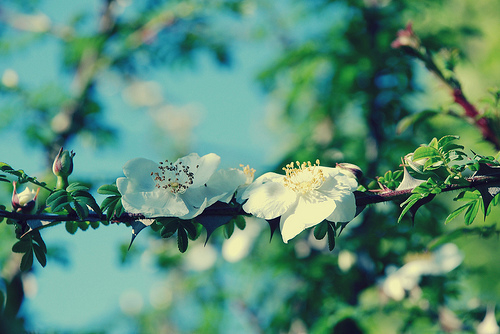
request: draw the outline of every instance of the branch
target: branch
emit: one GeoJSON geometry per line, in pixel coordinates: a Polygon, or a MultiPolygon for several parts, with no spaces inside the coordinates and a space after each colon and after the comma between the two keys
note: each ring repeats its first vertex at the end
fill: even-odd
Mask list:
{"type": "MultiPolygon", "coordinates": [[[[26,214],[19,212],[12,212],[4,210],[0,210],[0,217],[10,218],[19,221],[32,221],[37,220],[49,222],[76,221],[85,221],[94,222],[107,220],[106,215],[99,215],[94,212],[90,212],[84,220],[80,219],[76,213],[69,213],[65,215],[61,215],[50,213],[30,214],[26,214]]],[[[364,192],[358,191],[354,192],[356,200],[356,207],[361,208],[373,204],[384,202],[396,202],[403,201],[410,196],[414,188],[402,190],[390,190],[378,193],[370,191],[364,192]]],[[[241,206],[236,206],[220,202],[217,203],[205,209],[199,217],[217,216],[230,217],[241,215],[250,215],[243,210],[241,206]]],[[[482,186],[500,186],[500,178],[493,176],[479,176],[466,179],[469,183],[461,185],[455,184],[447,185],[441,192],[448,192],[462,189],[475,188],[482,186]]],[[[140,220],[147,219],[153,220],[159,218],[173,218],[171,217],[147,217],[141,214],[124,213],[119,217],[112,217],[111,223],[128,223],[140,220]]]]}

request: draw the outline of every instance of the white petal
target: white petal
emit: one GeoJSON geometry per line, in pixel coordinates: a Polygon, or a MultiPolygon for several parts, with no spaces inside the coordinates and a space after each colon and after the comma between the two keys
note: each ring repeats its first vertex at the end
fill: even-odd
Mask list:
{"type": "Polygon", "coordinates": [[[306,228],[313,226],[321,222],[330,215],[333,210],[335,210],[335,201],[332,199],[318,192],[314,192],[306,196],[299,196],[297,206],[283,214],[280,221],[280,225],[283,241],[286,243],[306,228]]]}
{"type": "Polygon", "coordinates": [[[245,183],[247,178],[244,172],[240,169],[224,169],[218,171],[212,175],[210,179],[207,183],[207,190],[211,193],[207,196],[209,204],[208,206],[216,202],[212,200],[216,197],[218,201],[221,201],[227,203],[231,200],[237,188],[245,183]]]}
{"type": "Polygon", "coordinates": [[[189,211],[182,199],[178,196],[166,191],[162,191],[158,189],[157,191],[147,192],[137,192],[127,193],[122,196],[122,201],[125,211],[132,213],[140,213],[147,217],[178,217],[187,214],[189,211]]]}
{"type": "Polygon", "coordinates": [[[192,153],[188,155],[177,160],[176,164],[181,161],[183,165],[189,166],[191,171],[194,173],[194,177],[193,184],[189,187],[193,188],[203,186],[210,178],[214,173],[218,167],[220,163],[220,158],[217,154],[212,153],[205,155],[200,158],[198,154],[192,153]]]}
{"type": "Polygon", "coordinates": [[[348,193],[343,195],[340,197],[335,199],[336,207],[334,211],[326,218],[328,221],[337,222],[348,222],[352,220],[355,216],[356,210],[356,206],[355,197],[353,193],[348,193]]]}
{"type": "Polygon", "coordinates": [[[254,187],[249,191],[245,191],[246,196],[248,195],[248,201],[243,205],[243,209],[248,213],[260,218],[268,219],[272,219],[282,215],[296,202],[297,196],[294,192],[285,187],[281,182],[267,182],[254,187]]]}
{"type": "MultiPolygon", "coordinates": [[[[155,183],[150,173],[158,171],[158,164],[151,160],[142,158],[137,158],[129,161],[124,165],[123,170],[124,174],[130,182],[127,186],[128,191],[151,191],[155,188],[155,183]]],[[[118,191],[123,194],[121,190],[118,191]]]]}
{"type": "Polygon", "coordinates": [[[245,189],[241,196],[242,199],[246,199],[250,197],[253,192],[260,187],[263,183],[272,182],[281,183],[284,178],[284,175],[276,174],[278,173],[269,172],[264,174],[258,178],[245,189]]]}
{"type": "Polygon", "coordinates": [[[205,199],[201,204],[199,207],[195,207],[187,203],[187,207],[189,211],[187,214],[180,216],[179,217],[179,218],[184,219],[191,219],[201,214],[208,205],[207,204],[207,200],[205,199]]]}

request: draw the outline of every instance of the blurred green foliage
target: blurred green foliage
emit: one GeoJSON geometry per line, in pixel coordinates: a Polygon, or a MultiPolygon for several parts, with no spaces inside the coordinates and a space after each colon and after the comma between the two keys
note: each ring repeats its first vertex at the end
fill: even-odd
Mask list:
{"type": "MultiPolygon", "coordinates": [[[[390,188],[401,174],[398,170],[402,158],[421,144],[446,135],[460,135],[460,145],[484,155],[495,155],[492,145],[482,140],[480,131],[460,117],[460,106],[454,105],[452,95],[417,61],[390,46],[398,31],[411,21],[423,44],[439,55],[442,48],[457,49],[458,64],[454,68],[465,92],[473,103],[488,97],[487,89],[498,83],[500,42],[496,35],[500,24],[495,14],[500,11],[498,1],[476,0],[360,0],[268,1],[260,0],[200,2],[196,1],[150,1],[140,2],[133,17],[119,18],[112,13],[111,1],[104,1],[100,27],[84,30],[86,15],[76,17],[64,32],[49,30],[42,33],[58,39],[61,46],[61,67],[66,79],[39,87],[1,86],[1,96],[12,102],[2,108],[2,127],[12,126],[21,112],[25,116],[21,125],[27,139],[41,146],[49,158],[73,137],[87,132],[107,143],[113,136],[113,127],[103,121],[107,103],[95,89],[99,73],[114,72],[125,82],[156,67],[192,64],[196,52],[207,49],[221,65],[231,65],[230,49],[237,37],[211,30],[210,19],[226,15],[240,19],[250,6],[264,19],[250,37],[274,40],[281,55],[255,77],[272,99],[279,120],[276,128],[284,128],[291,139],[287,154],[276,171],[290,161],[321,160],[321,165],[349,162],[361,166],[365,175],[364,186],[380,178],[390,188]],[[57,121],[65,117],[70,122],[58,127],[57,121]],[[75,84],[70,87],[64,82],[70,77],[75,84]]],[[[414,225],[406,218],[397,224],[401,209],[397,203],[379,204],[368,208],[345,228],[337,238],[335,251],[329,252],[326,240],[316,241],[305,232],[285,246],[278,237],[269,242],[268,228],[250,240],[250,253],[238,263],[225,262],[220,255],[214,266],[202,271],[185,269],[183,260],[193,249],[180,256],[177,243],[170,239],[153,248],[158,266],[165,271],[167,286],[163,302],[138,314],[120,319],[138,332],[173,333],[401,333],[444,332],[473,333],[484,316],[487,305],[500,303],[498,231],[496,227],[497,206],[485,220],[477,219],[469,228],[457,219],[445,225],[446,216],[459,206],[450,195],[439,196],[418,211],[414,225]],[[464,257],[463,264],[447,274],[423,277],[401,300],[392,299],[382,288],[382,282],[392,270],[414,259],[427,258],[430,250],[446,242],[456,243],[464,257]]],[[[208,246],[221,253],[224,244],[235,238],[234,224],[214,232],[208,246]]],[[[0,46],[4,55],[32,43],[2,39],[0,46]]],[[[6,1],[6,7],[37,9],[38,1],[6,1]]],[[[11,28],[1,14],[0,34],[5,35],[11,28]]],[[[2,240],[0,264],[5,265],[8,254],[2,240]]],[[[253,220],[246,223],[245,234],[251,224],[259,224],[253,220]]],[[[487,110],[498,112],[489,102],[487,110]]]]}

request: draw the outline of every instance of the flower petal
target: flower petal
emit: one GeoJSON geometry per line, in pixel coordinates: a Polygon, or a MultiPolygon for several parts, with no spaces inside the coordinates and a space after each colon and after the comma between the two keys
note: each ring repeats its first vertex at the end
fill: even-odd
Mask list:
{"type": "MultiPolygon", "coordinates": [[[[157,191],[147,192],[129,192],[122,195],[122,201],[125,211],[132,213],[140,213],[147,217],[178,217],[187,214],[189,211],[184,202],[180,197],[169,192],[161,191],[159,188],[157,191]]],[[[124,179],[126,181],[120,181],[125,183],[128,179],[124,179]]]]}
{"type": "Polygon", "coordinates": [[[280,182],[265,182],[267,183],[258,184],[253,187],[251,185],[245,192],[244,197],[248,197],[247,202],[243,205],[243,209],[247,212],[257,217],[267,219],[272,219],[282,215],[297,201],[297,197],[296,193],[288,189],[280,182]]]}
{"type": "Polygon", "coordinates": [[[248,186],[242,194],[241,197],[243,200],[249,198],[254,191],[260,187],[263,183],[270,182],[275,182],[280,183],[284,180],[284,176],[276,173],[270,172],[264,174],[258,178],[252,183],[248,186]]]}
{"type": "MultiPolygon", "coordinates": [[[[124,165],[123,170],[124,174],[130,182],[127,186],[127,191],[135,192],[146,191],[152,191],[155,187],[155,183],[151,175],[151,172],[156,172],[158,169],[158,164],[151,160],[142,158],[137,158],[129,161],[124,165]]],[[[120,193],[125,194],[119,188],[120,193]]]]}
{"type": "Polygon", "coordinates": [[[337,222],[348,222],[352,220],[355,216],[356,212],[356,204],[355,197],[353,193],[349,193],[347,194],[343,194],[340,198],[335,199],[336,207],[334,211],[326,218],[328,221],[337,222]]]}
{"type": "Polygon", "coordinates": [[[194,172],[194,178],[193,183],[189,188],[193,188],[203,186],[207,182],[214,173],[218,167],[220,163],[220,157],[214,153],[210,153],[201,157],[201,159],[197,153],[192,153],[184,157],[178,159],[175,164],[181,163],[186,166],[190,166],[190,171],[194,172]]]}
{"type": "Polygon", "coordinates": [[[295,208],[292,208],[282,215],[280,222],[280,227],[283,240],[286,243],[306,228],[313,226],[321,222],[329,216],[336,208],[335,201],[331,198],[316,191],[304,196],[299,196],[297,204],[295,208]]]}

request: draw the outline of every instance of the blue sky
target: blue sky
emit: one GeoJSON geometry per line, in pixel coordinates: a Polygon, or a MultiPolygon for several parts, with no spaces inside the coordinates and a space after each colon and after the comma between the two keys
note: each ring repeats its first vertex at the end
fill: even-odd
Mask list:
{"type": "MultiPolygon", "coordinates": [[[[148,254],[141,255],[125,266],[119,265],[119,246],[130,241],[131,230],[122,225],[101,226],[98,230],[79,231],[74,235],[69,235],[62,224],[41,232],[48,246],[61,246],[65,248],[70,262],[67,267],[50,260],[44,269],[36,265],[34,278],[26,280],[31,294],[24,306],[31,329],[44,332],[51,329],[68,330],[96,329],[120,313],[120,299],[143,300],[144,307],[149,307],[150,289],[164,280],[165,274],[155,269],[148,254]]],[[[285,151],[279,148],[283,144],[269,127],[266,109],[268,101],[254,80],[257,71],[272,59],[274,51],[262,42],[235,45],[233,67],[220,69],[207,55],[200,55],[195,69],[159,72],[143,80],[157,80],[161,85],[163,94],[180,106],[190,103],[198,107],[199,118],[193,131],[191,149],[201,155],[211,152],[219,154],[222,159],[221,167],[237,167],[241,163],[251,165],[259,174],[272,169],[285,151]]],[[[118,143],[101,149],[80,140],[65,148],[76,151],[74,178],[96,178],[104,183],[109,182],[122,175],[121,168],[127,160],[140,156],[156,160],[166,159],[161,140],[166,140],[157,129],[152,131],[154,122],[144,108],[138,109],[131,108],[123,99],[119,91],[109,92],[103,87],[103,93],[108,93],[106,119],[120,129],[118,143]]],[[[67,80],[59,75],[58,60],[59,48],[55,40],[45,39],[36,46],[36,53],[29,49],[16,56],[3,58],[0,72],[10,67],[19,74],[20,81],[35,87],[45,82],[67,80]]],[[[35,163],[43,160],[42,154],[35,148],[29,147],[15,127],[0,133],[0,138],[13,144],[2,149],[1,159],[16,168],[24,168],[30,175],[36,175],[42,170],[35,163]]],[[[89,5],[94,6],[95,1],[68,2],[64,0],[47,3],[43,9],[55,22],[62,21],[71,14],[89,5]]],[[[148,248],[147,232],[143,232],[136,240],[133,247],[148,248]]]]}

